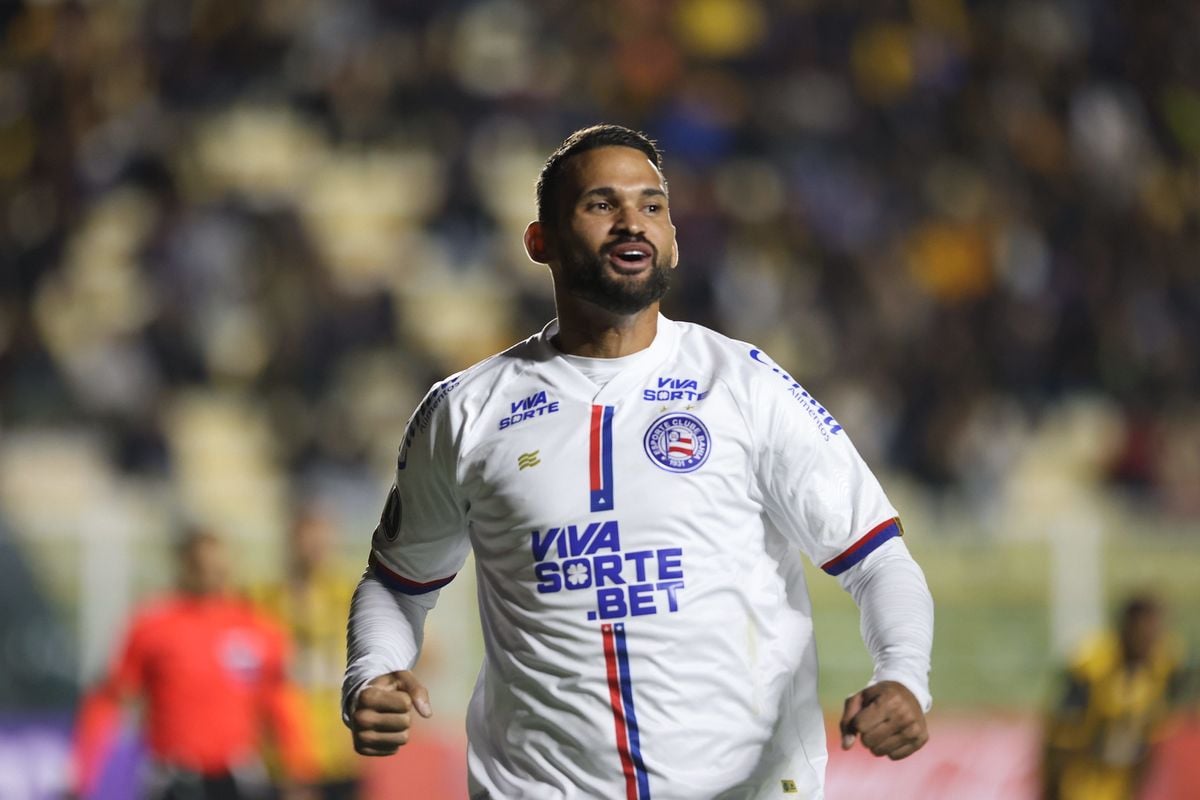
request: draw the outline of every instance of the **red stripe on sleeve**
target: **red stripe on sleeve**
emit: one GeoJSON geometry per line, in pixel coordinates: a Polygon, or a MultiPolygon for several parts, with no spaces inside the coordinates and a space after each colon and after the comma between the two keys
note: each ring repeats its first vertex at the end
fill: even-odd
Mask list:
{"type": "Polygon", "coordinates": [[[368,560],[369,566],[376,577],[389,587],[406,594],[415,595],[424,594],[441,588],[451,582],[456,574],[426,582],[418,582],[407,578],[384,565],[372,550],[368,560]]]}
{"type": "Polygon", "coordinates": [[[874,527],[838,556],[822,565],[821,569],[832,575],[839,574],[866,556],[879,544],[891,537],[900,533],[899,520],[895,518],[891,518],[874,527]]]}

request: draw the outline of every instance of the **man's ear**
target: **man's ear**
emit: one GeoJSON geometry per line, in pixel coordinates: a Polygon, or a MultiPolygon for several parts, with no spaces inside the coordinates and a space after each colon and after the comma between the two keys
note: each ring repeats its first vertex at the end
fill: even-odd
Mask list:
{"type": "Polygon", "coordinates": [[[549,260],[545,231],[544,227],[540,221],[536,220],[530,223],[525,230],[523,239],[527,254],[532,261],[542,264],[547,264],[549,260]]]}

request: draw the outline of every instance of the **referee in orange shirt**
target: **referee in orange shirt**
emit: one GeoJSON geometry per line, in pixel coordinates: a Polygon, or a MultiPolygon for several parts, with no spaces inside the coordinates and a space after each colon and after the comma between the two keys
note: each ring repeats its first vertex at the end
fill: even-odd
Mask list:
{"type": "Polygon", "coordinates": [[[135,698],[144,699],[143,728],[153,765],[142,795],[157,800],[246,800],[270,790],[260,758],[264,728],[269,728],[288,777],[283,795],[290,800],[310,797],[309,784],[317,772],[312,743],[296,692],[285,676],[289,645],[283,629],[228,589],[229,557],[220,539],[208,531],[190,532],[179,548],[179,590],[147,605],[136,614],[107,676],[83,700],[76,737],[74,788],[80,798],[93,791],[117,733],[122,702],[135,698]]]}

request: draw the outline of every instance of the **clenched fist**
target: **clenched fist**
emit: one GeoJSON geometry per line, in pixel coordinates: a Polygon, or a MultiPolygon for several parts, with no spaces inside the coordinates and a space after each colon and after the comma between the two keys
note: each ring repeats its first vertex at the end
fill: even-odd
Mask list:
{"type": "Polygon", "coordinates": [[[856,737],[861,737],[862,743],[875,755],[897,760],[907,757],[921,748],[928,739],[925,715],[913,694],[901,684],[893,681],[882,681],[847,698],[840,726],[843,750],[852,747],[856,737]]]}
{"type": "Polygon", "coordinates": [[[413,720],[413,711],[426,719],[432,715],[428,692],[411,671],[404,670],[386,674],[371,680],[359,694],[355,710],[350,718],[355,750],[364,756],[383,756],[395,754],[399,747],[407,743],[413,720]]]}

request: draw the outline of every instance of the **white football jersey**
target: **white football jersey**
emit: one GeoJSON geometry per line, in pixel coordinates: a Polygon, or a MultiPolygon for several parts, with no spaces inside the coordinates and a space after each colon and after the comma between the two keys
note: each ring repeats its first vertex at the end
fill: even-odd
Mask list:
{"type": "Polygon", "coordinates": [[[473,548],[486,658],[467,714],[471,798],[820,798],[827,759],[809,603],[799,553],[837,575],[901,532],[895,510],[836,420],[762,351],[704,328],[660,317],[654,343],[600,388],[550,344],[557,325],[435,386],[410,420],[387,509],[373,540],[372,570],[384,585],[414,595],[448,584],[473,548]]]}

